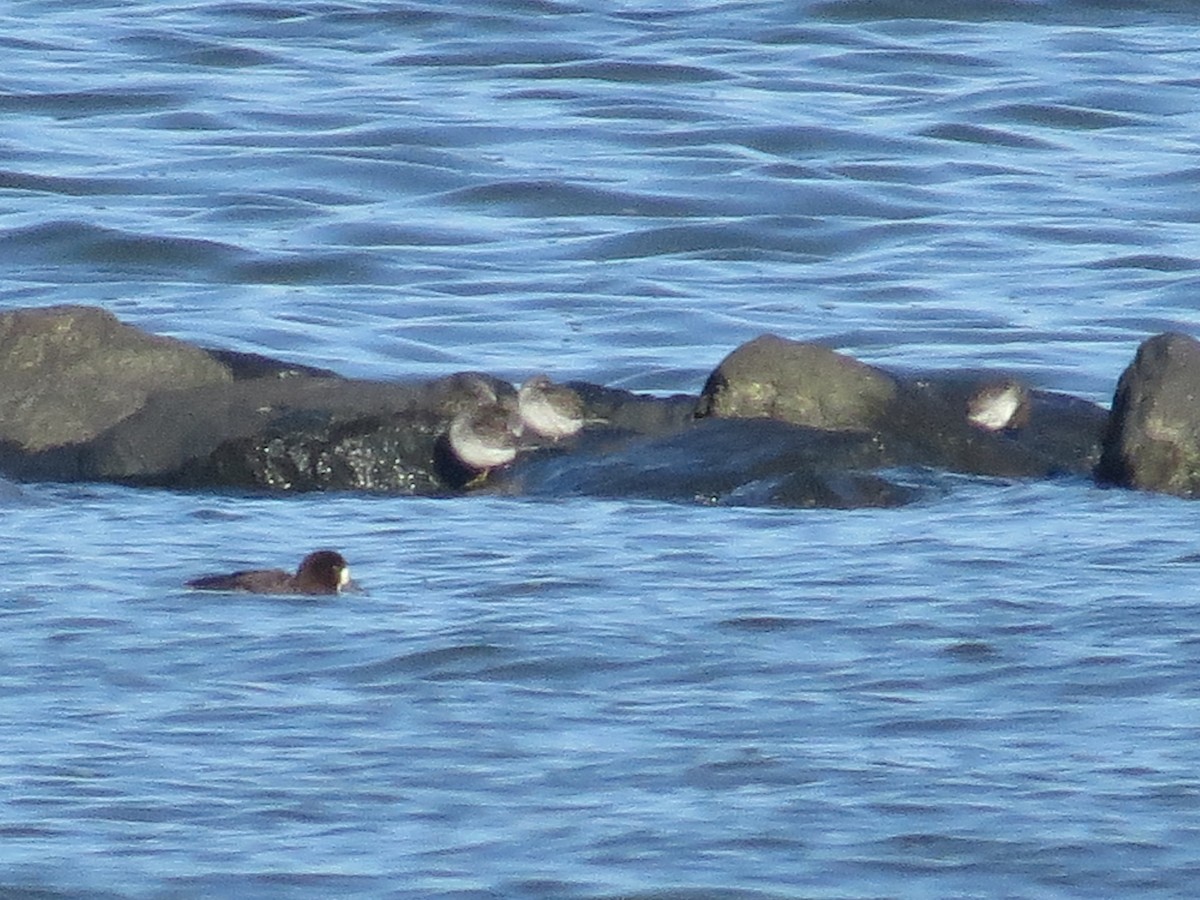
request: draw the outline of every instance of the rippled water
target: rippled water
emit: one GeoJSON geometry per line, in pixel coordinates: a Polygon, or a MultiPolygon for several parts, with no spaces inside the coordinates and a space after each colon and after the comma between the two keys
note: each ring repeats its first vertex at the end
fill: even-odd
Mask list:
{"type": "MultiPolygon", "coordinates": [[[[9,550],[0,600],[0,740],[0,890],[119,896],[694,897],[1190,896],[1200,867],[1195,506],[1067,483],[954,480],[942,499],[899,510],[848,513],[717,508],[633,502],[211,496],[88,486],[27,485],[0,495],[0,527],[9,550]],[[342,548],[368,592],[328,602],[194,595],[181,581],[222,566],[288,565],[323,544],[342,548]]],[[[959,3],[489,4],[457,3],[10,4],[0,15],[0,306],[95,302],[150,330],[372,377],[430,377],[475,368],[518,379],[536,370],[644,391],[696,391],[725,352],[763,331],[828,342],[870,362],[899,367],[997,366],[1104,403],[1140,339],[1166,328],[1197,332],[1200,20],[1188,4],[959,3]]]]}
{"type": "Polygon", "coordinates": [[[760,891],[749,896],[1138,896],[1151,889],[1185,895],[1197,873],[1200,614],[1192,596],[1198,562],[1189,533],[1132,542],[1122,535],[1178,519],[1177,502],[1047,484],[964,486],[953,502],[890,511],[804,513],[591,502],[326,498],[318,502],[133,492],[114,488],[32,488],[6,511],[3,537],[15,553],[1,600],[6,633],[1,721],[7,873],[18,884],[117,888],[133,894],[270,896],[293,891],[330,895],[577,897],[651,896],[651,889],[760,891]],[[222,551],[236,564],[257,562],[279,532],[319,540],[336,533],[366,591],[330,602],[196,595],[179,588],[179,574],[200,572],[222,551]],[[74,509],[77,541],[63,548],[63,506],[74,509]]]}

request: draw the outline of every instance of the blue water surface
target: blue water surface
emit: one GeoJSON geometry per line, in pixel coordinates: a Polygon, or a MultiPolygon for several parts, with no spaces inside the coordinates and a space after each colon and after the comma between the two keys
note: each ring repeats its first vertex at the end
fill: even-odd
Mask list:
{"type": "MultiPolygon", "coordinates": [[[[1197,506],[1174,499],[1095,489],[1086,480],[1032,483],[951,478],[941,496],[898,510],[814,512],[629,501],[206,495],[91,485],[5,485],[0,494],[6,577],[0,587],[0,894],[22,897],[778,898],[1191,896],[1200,873],[1200,609],[1195,600],[1197,506]],[[329,601],[197,594],[181,587],[194,574],[250,566],[285,566],[321,545],[343,550],[365,590],[329,601]]],[[[858,0],[781,3],[69,3],[22,0],[0,10],[0,308],[94,303],[147,330],[376,378],[429,378],[471,368],[518,380],[538,371],[636,390],[695,392],[725,353],[764,331],[828,343],[865,361],[900,369],[995,367],[1104,404],[1141,339],[1166,329],[1198,334],[1200,13],[1187,4],[858,0]]]]}

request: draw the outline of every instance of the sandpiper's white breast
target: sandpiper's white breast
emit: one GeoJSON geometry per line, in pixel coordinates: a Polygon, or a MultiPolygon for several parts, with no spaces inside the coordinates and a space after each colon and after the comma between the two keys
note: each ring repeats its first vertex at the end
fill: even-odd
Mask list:
{"type": "Polygon", "coordinates": [[[1003,384],[986,387],[977,392],[968,402],[968,418],[971,423],[988,430],[1001,430],[1016,424],[1016,419],[1026,399],[1024,390],[1017,383],[1009,381],[1003,384]]]}
{"type": "Polygon", "coordinates": [[[448,431],[449,444],[456,457],[465,465],[472,469],[485,470],[505,465],[514,459],[517,453],[519,437],[522,431],[521,419],[513,411],[499,404],[483,406],[460,413],[452,421],[448,431]]]}
{"type": "Polygon", "coordinates": [[[557,440],[575,435],[582,429],[584,422],[582,402],[577,394],[567,386],[555,385],[546,375],[536,375],[527,380],[519,389],[518,398],[520,414],[525,426],[542,437],[557,440]]]}

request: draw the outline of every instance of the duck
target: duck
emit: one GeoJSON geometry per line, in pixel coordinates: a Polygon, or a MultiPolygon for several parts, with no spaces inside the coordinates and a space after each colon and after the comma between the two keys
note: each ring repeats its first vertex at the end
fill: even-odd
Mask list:
{"type": "Polygon", "coordinates": [[[244,570],[226,574],[205,575],[188,581],[186,586],[200,590],[248,592],[262,594],[337,595],[351,583],[349,567],[344,557],[337,551],[324,549],[310,553],[302,559],[295,575],[280,569],[244,570]]]}

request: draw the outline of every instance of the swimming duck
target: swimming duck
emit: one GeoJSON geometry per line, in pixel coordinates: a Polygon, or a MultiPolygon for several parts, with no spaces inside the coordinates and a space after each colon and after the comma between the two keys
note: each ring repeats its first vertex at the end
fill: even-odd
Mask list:
{"type": "Polygon", "coordinates": [[[340,593],[350,582],[350,572],[347,562],[340,553],[330,550],[319,550],[305,556],[294,575],[280,569],[250,570],[239,571],[228,574],[206,575],[187,581],[187,586],[203,590],[252,592],[250,593],[325,595],[340,593]]]}

